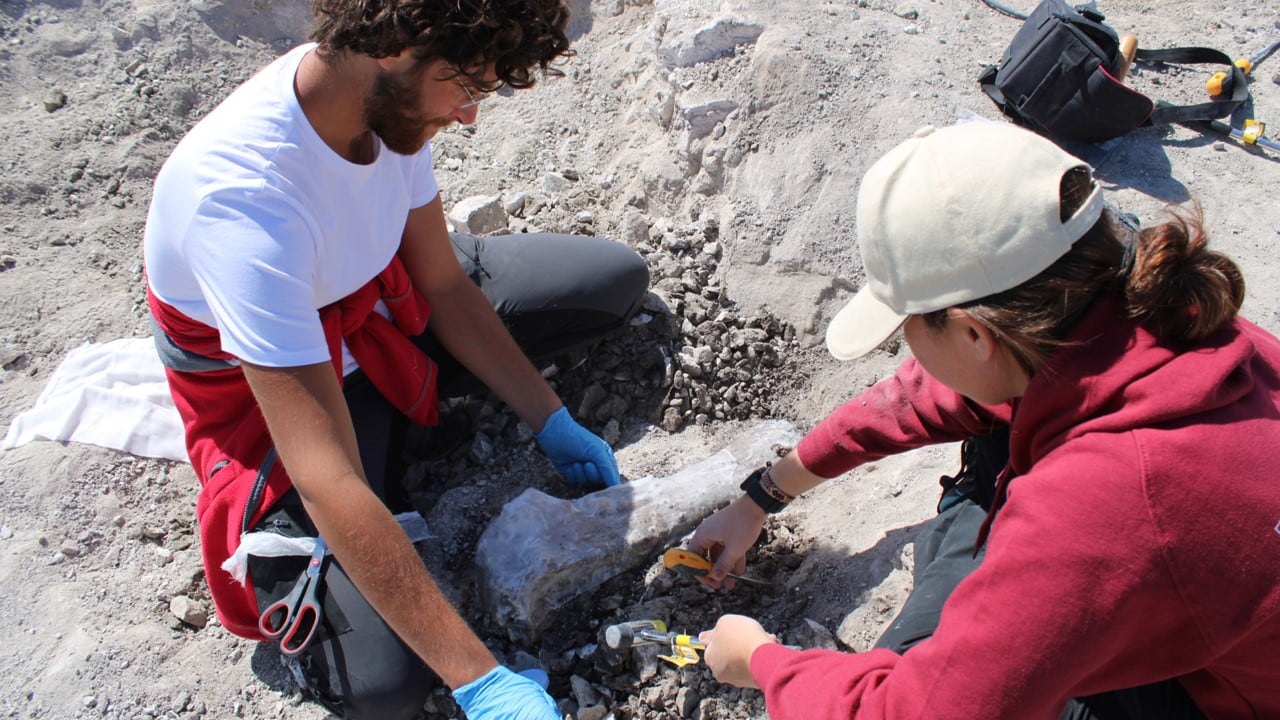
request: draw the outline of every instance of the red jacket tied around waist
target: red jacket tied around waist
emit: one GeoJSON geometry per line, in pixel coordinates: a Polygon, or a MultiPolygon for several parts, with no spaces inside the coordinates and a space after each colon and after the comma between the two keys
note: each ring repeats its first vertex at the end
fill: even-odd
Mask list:
{"type": "MultiPolygon", "coordinates": [[[[183,421],[189,458],[202,485],[197,506],[205,571],[221,624],[238,636],[261,640],[251,576],[243,587],[220,567],[235,552],[243,530],[252,527],[292,486],[281,463],[267,464],[266,476],[259,483],[259,471],[274,446],[261,413],[240,366],[230,363],[226,368],[192,373],[165,367],[170,390],[183,421]],[[260,494],[254,507],[246,508],[257,483],[260,494]]],[[[434,425],[438,419],[435,362],[409,340],[425,330],[430,313],[429,305],[415,289],[398,256],[378,276],[349,296],[319,310],[335,373],[342,382],[342,342],[346,345],[364,373],[384,397],[417,424],[434,425]],[[391,321],[374,310],[379,299],[389,309],[391,321]]],[[[155,296],[148,287],[148,305],[159,329],[180,349],[202,357],[230,361],[235,359],[221,349],[219,330],[184,315],[155,296]]]]}

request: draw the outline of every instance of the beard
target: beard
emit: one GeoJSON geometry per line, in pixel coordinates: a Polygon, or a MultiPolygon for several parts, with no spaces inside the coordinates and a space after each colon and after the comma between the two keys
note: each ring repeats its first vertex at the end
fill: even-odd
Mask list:
{"type": "Polygon", "coordinates": [[[422,92],[421,75],[412,73],[405,76],[380,71],[366,97],[363,114],[366,125],[371,129],[389,150],[398,154],[411,155],[422,149],[427,141],[452,121],[446,118],[425,118],[417,108],[421,107],[422,92]]]}

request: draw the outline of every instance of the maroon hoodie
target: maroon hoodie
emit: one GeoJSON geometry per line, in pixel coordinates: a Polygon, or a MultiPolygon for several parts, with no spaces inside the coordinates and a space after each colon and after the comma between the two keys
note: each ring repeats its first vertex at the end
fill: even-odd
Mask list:
{"type": "Polygon", "coordinates": [[[749,664],[774,720],[836,718],[1056,718],[1067,699],[1177,678],[1209,718],[1280,718],[1280,340],[1239,318],[1199,347],[1181,352],[1162,345],[1105,301],[1091,311],[1014,404],[994,408],[978,406],[935,382],[913,361],[836,411],[802,440],[797,453],[807,469],[828,478],[890,453],[983,431],[998,422],[1011,422],[1011,466],[1019,476],[1006,486],[981,566],[958,586],[945,606],[936,633],[903,655],[882,649],[860,654],[790,650],[771,643],[756,650],[749,664]]]}

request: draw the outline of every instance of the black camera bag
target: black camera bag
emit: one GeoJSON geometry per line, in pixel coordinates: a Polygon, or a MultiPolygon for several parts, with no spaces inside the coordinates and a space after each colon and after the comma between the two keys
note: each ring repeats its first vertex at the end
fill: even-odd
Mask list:
{"type": "Polygon", "coordinates": [[[983,89],[1010,119],[1057,141],[1099,142],[1124,134],[1146,124],[1207,120],[1228,116],[1248,98],[1247,79],[1226,54],[1209,48],[1192,47],[1137,51],[1136,61],[1179,63],[1221,63],[1230,69],[1222,95],[1212,102],[1183,106],[1157,103],[1116,79],[1124,61],[1116,32],[1103,22],[1104,16],[1091,4],[1074,7],[1064,0],[1043,0],[1026,19],[998,64],[987,67],[978,79],[983,89]]]}

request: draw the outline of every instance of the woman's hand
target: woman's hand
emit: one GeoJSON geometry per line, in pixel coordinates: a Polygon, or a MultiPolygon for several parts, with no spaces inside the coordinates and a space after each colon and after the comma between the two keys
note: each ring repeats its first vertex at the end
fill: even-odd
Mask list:
{"type": "Polygon", "coordinates": [[[706,645],[703,659],[718,681],[739,687],[759,689],[750,671],[750,659],[755,650],[763,644],[778,642],[776,636],[769,633],[755,620],[744,616],[731,614],[722,616],[712,630],[702,632],[698,638],[706,645]]]}
{"type": "Polygon", "coordinates": [[[731,590],[735,585],[734,579],[726,577],[730,573],[742,575],[746,567],[745,555],[760,535],[766,515],[762,509],[747,496],[742,496],[704,520],[697,527],[689,544],[689,550],[714,561],[714,566],[708,575],[698,578],[704,584],[717,589],[723,584],[731,590]]]}

